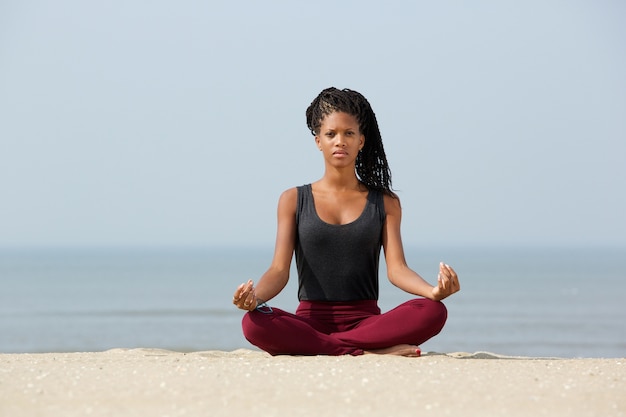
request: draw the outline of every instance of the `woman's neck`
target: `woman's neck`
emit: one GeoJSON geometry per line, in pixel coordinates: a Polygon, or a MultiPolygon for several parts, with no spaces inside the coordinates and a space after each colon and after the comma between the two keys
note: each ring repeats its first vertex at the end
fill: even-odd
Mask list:
{"type": "Polygon", "coordinates": [[[353,171],[349,173],[343,172],[332,172],[326,171],[323,177],[319,180],[317,182],[320,186],[326,189],[330,189],[340,191],[357,190],[362,191],[364,186],[357,177],[355,172],[353,171]]]}

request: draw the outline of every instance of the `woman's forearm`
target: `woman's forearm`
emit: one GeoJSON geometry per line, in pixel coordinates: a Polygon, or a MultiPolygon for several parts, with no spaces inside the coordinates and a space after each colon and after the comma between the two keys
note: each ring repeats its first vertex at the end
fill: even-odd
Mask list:
{"type": "Polygon", "coordinates": [[[404,267],[388,271],[388,278],[393,285],[408,293],[434,300],[433,291],[433,286],[426,281],[418,274],[409,268],[408,267],[404,267]]]}
{"type": "Polygon", "coordinates": [[[255,287],[255,294],[257,298],[263,301],[269,301],[280,293],[287,284],[289,277],[289,269],[281,269],[270,267],[262,276],[259,280],[258,284],[255,287]]]}

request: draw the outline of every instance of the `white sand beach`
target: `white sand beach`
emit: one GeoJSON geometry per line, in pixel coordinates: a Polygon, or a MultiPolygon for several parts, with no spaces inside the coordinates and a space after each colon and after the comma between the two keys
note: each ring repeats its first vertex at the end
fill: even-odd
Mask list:
{"type": "Polygon", "coordinates": [[[357,357],[313,357],[271,356],[262,352],[243,349],[230,352],[218,351],[183,353],[153,349],[116,349],[104,352],[84,353],[0,354],[0,416],[291,416],[542,416],[626,416],[626,359],[574,359],[505,357],[485,352],[440,354],[426,353],[420,358],[368,355],[357,357]]]}

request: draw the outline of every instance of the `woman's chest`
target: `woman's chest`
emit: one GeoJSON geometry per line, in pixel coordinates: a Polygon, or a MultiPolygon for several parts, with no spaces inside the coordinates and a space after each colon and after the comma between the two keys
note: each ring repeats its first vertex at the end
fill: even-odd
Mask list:
{"type": "Polygon", "coordinates": [[[352,223],[361,217],[367,206],[367,193],[357,193],[350,195],[341,195],[343,196],[317,194],[313,193],[313,199],[314,209],[320,219],[324,222],[333,225],[344,225],[352,223]]]}

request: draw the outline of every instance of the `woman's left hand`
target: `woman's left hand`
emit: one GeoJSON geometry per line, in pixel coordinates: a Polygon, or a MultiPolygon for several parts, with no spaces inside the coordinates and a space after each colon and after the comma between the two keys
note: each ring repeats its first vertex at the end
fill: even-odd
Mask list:
{"type": "Polygon", "coordinates": [[[441,300],[459,291],[460,289],[460,284],[456,272],[448,265],[440,262],[440,268],[438,276],[438,282],[437,286],[433,287],[432,293],[434,300],[441,300]]]}
{"type": "Polygon", "coordinates": [[[254,287],[252,280],[249,280],[248,282],[240,285],[234,293],[232,302],[236,306],[241,309],[250,311],[254,310],[257,306],[257,300],[254,287]]]}

